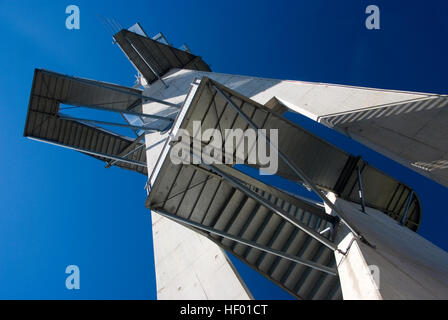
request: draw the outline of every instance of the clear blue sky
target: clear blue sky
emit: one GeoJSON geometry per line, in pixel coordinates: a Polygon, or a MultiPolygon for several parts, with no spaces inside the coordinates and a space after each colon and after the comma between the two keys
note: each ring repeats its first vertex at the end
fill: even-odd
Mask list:
{"type": "MultiPolygon", "coordinates": [[[[22,136],[34,68],[44,68],[67,74],[107,81],[129,86],[133,84],[135,71],[99,21],[98,15],[114,18],[125,28],[139,21],[150,35],[162,31],[175,46],[186,42],[194,53],[202,56],[211,66],[213,71],[283,79],[303,80],[427,92],[448,93],[447,66],[448,5],[447,1],[358,1],[181,1],[20,1],[0,0],[0,27],[3,37],[0,53],[0,88],[1,96],[0,139],[2,146],[0,161],[2,171],[0,183],[0,298],[115,299],[155,299],[155,288],[150,215],[144,207],[145,193],[145,177],[118,168],[104,169],[102,163],[84,155],[28,140],[22,136]],[[364,27],[365,9],[370,4],[377,4],[381,10],[381,31],[369,31],[364,27]],[[65,290],[65,266],[77,264],[81,270],[81,291],[65,290]],[[65,7],[71,4],[79,5],[81,13],[81,30],[65,29],[65,7]]],[[[423,218],[420,233],[444,249],[448,249],[446,208],[442,203],[448,196],[446,189],[356,144],[330,132],[299,116],[291,116],[299,123],[352,152],[361,155],[371,163],[413,187],[420,196],[423,208],[423,218]]],[[[238,267],[257,298],[284,298],[289,297],[238,263],[238,267]]]]}

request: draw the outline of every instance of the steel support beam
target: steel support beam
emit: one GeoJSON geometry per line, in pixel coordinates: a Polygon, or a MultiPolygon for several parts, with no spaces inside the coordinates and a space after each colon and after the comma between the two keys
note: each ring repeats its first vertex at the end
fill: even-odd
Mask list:
{"type": "MultiPolygon", "coordinates": [[[[270,203],[265,199],[256,193],[251,190],[239,180],[228,174],[224,172],[212,164],[208,164],[202,161],[201,157],[196,154],[193,149],[191,152],[191,156],[197,159],[204,166],[211,171],[217,174],[223,178],[236,188],[278,215],[295,226],[303,231],[316,240],[320,242],[327,247],[334,251],[337,250],[337,246],[329,240],[319,234],[319,233],[298,221],[283,210],[270,203]]],[[[197,165],[192,165],[193,168],[201,168],[197,165]]]]}
{"type": "MultiPolygon", "coordinates": [[[[120,113],[121,116],[126,122],[127,123],[130,125],[131,125],[130,121],[127,118],[123,113],[120,113]]],[[[132,130],[134,133],[137,138],[139,136],[137,130],[133,129],[132,130]]],[[[143,119],[142,121],[140,117],[139,119],[143,122],[143,119]]]]}
{"type": "MultiPolygon", "coordinates": [[[[266,207],[304,232],[327,247],[334,251],[337,250],[337,246],[328,239],[324,237],[314,230],[303,224],[292,217],[288,213],[269,202],[258,194],[254,192],[238,179],[224,172],[212,164],[213,159],[208,159],[207,163],[202,161],[203,155],[199,155],[195,152],[195,148],[185,144],[185,148],[190,148],[190,154],[192,158],[196,158],[199,163],[211,171],[227,181],[236,188],[245,194],[266,207]]],[[[205,170],[198,165],[192,164],[191,167],[198,170],[202,171],[205,170]]],[[[178,157],[179,160],[184,161],[185,159],[178,157]]],[[[191,163],[188,160],[187,163],[191,163]]]]}
{"type": "Polygon", "coordinates": [[[126,159],[119,157],[91,151],[86,149],[74,147],[64,144],[50,141],[33,137],[28,137],[29,139],[61,147],[80,152],[88,154],[95,156],[102,157],[114,160],[121,162],[139,166],[146,167],[147,167],[147,164],[145,163],[140,162],[126,159]]]}
{"type": "MultiPolygon", "coordinates": [[[[306,206],[305,210],[318,216],[323,219],[332,223],[336,220],[336,217],[324,213],[321,215],[314,210],[309,208],[309,206],[316,207],[320,210],[320,209],[324,210],[324,205],[315,201],[297,195],[289,192],[285,190],[277,189],[276,187],[272,187],[280,192],[284,193],[289,196],[294,198],[297,201],[301,203],[306,206]]],[[[226,169],[232,172],[229,174],[237,179],[244,180],[240,178],[249,177],[249,176],[231,166],[226,166],[226,169]]],[[[195,138],[190,138],[194,146],[195,143],[200,144],[203,148],[207,146],[207,144],[195,138]]],[[[233,162],[233,163],[238,164],[244,164],[244,159],[241,159],[234,155],[233,162]]],[[[228,156],[231,157],[233,156],[223,150],[222,151],[222,155],[226,157],[228,156]]],[[[188,150],[191,146],[184,143],[183,144],[188,150]]],[[[264,183],[254,178],[252,178],[261,184],[264,185],[264,183]]],[[[211,172],[198,167],[195,168],[201,169],[211,174],[211,172]]]]}
{"type": "Polygon", "coordinates": [[[159,209],[154,209],[154,212],[162,216],[182,224],[207,232],[217,235],[222,237],[254,248],[274,255],[309,267],[326,273],[332,275],[337,276],[337,271],[336,269],[321,265],[311,261],[299,258],[289,254],[261,245],[259,245],[254,242],[246,240],[215,229],[210,227],[206,226],[200,224],[172,214],[159,209]]]}
{"type": "MultiPolygon", "coordinates": [[[[296,201],[295,205],[315,216],[329,222],[333,224],[337,221],[337,217],[329,215],[325,213],[324,208],[318,207],[312,202],[308,201],[307,199],[301,198],[296,197],[296,195],[287,193],[273,186],[273,190],[269,190],[263,189],[266,191],[272,193],[274,190],[285,194],[291,197],[296,201]]],[[[244,181],[244,178],[247,177],[244,173],[230,166],[225,166],[228,175],[233,177],[237,180],[243,183],[247,183],[248,185],[252,185],[250,182],[244,181]]],[[[281,198],[286,201],[291,202],[290,200],[286,200],[279,195],[274,196],[281,198]]],[[[265,183],[259,182],[259,183],[263,185],[265,183]]],[[[200,168],[199,166],[195,168],[200,168]]],[[[208,173],[211,174],[211,172],[208,173]]]]}
{"type": "Polygon", "coordinates": [[[137,130],[150,131],[154,132],[157,131],[162,131],[159,129],[146,127],[144,126],[137,126],[128,124],[124,124],[113,122],[98,120],[80,118],[72,117],[64,115],[59,114],[58,117],[61,119],[67,120],[76,121],[87,123],[101,124],[120,127],[128,128],[137,130]]]}
{"type": "Polygon", "coordinates": [[[130,91],[123,90],[114,86],[110,85],[97,81],[88,80],[71,76],[61,74],[47,70],[38,69],[43,73],[71,80],[106,89],[118,92],[125,94],[132,95],[141,98],[145,101],[149,101],[158,103],[177,108],[181,108],[181,106],[177,104],[172,103],[159,99],[146,96],[140,93],[137,93],[130,91]]]}
{"type": "Polygon", "coordinates": [[[122,110],[116,109],[93,105],[83,106],[79,105],[77,106],[82,107],[100,110],[114,112],[122,114],[126,114],[144,117],[147,118],[153,118],[153,119],[166,121],[170,123],[170,127],[174,120],[174,119],[161,116],[146,114],[131,111],[127,110],[122,110]]]}
{"type": "MultiPolygon", "coordinates": [[[[137,147],[129,152],[122,156],[123,159],[125,159],[129,156],[133,154],[137,151],[141,149],[141,148],[145,146],[145,144],[141,144],[141,145],[137,147]]],[[[107,164],[106,167],[107,168],[108,168],[113,165],[114,165],[118,162],[117,160],[113,160],[113,161],[107,164]]]]}
{"type": "Polygon", "coordinates": [[[363,186],[362,180],[361,171],[359,167],[357,167],[357,174],[359,190],[359,195],[361,203],[362,211],[364,213],[366,213],[365,208],[365,202],[363,186]]]}
{"type": "Polygon", "coordinates": [[[414,191],[412,190],[408,198],[408,199],[405,210],[403,214],[403,216],[400,223],[402,224],[400,225],[404,225],[405,222],[407,217],[408,211],[412,201],[414,193],[414,191]]]}
{"type": "Polygon", "coordinates": [[[306,175],[302,170],[298,168],[289,160],[287,156],[280,151],[277,146],[273,144],[267,136],[258,131],[259,128],[237,107],[221,89],[214,85],[212,86],[225,100],[238,115],[246,122],[247,122],[252,129],[257,130],[258,135],[263,136],[266,141],[274,150],[282,161],[303,181],[308,184],[311,188],[338,216],[341,220],[349,229],[355,236],[360,237],[359,232],[354,229],[348,222],[343,212],[332,203],[328,198],[306,175]]]}
{"type": "Polygon", "coordinates": [[[298,221],[288,214],[288,213],[269,202],[261,196],[251,190],[238,180],[231,176],[218,169],[217,167],[203,163],[202,165],[206,166],[209,169],[222,177],[232,185],[239,190],[244,193],[251,198],[260,203],[267,208],[287,221],[303,231],[313,238],[332,250],[337,250],[337,246],[326,238],[320,235],[319,233],[298,221]]]}
{"type": "MultiPolygon", "coordinates": [[[[135,152],[145,145],[144,143],[139,146],[138,143],[144,138],[145,134],[143,134],[139,136],[132,142],[132,144],[125,148],[121,151],[119,156],[123,158],[127,158],[127,157],[135,152]]],[[[110,160],[105,167],[106,168],[108,168],[113,165],[118,161],[114,160],[110,160]]]]}

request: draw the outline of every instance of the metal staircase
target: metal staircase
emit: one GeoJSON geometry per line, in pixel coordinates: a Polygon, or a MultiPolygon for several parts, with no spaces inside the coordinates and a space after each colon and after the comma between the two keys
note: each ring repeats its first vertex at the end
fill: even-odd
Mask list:
{"type": "MultiPolygon", "coordinates": [[[[148,195],[146,206],[155,212],[202,234],[299,299],[341,299],[342,295],[334,255],[337,248],[333,240],[339,222],[350,226],[339,209],[333,210],[335,216],[326,214],[323,206],[263,183],[245,174],[228,164],[211,164],[206,162],[174,164],[169,155],[171,148],[182,141],[176,136],[180,129],[186,130],[194,140],[189,147],[193,158],[201,159],[201,155],[196,153],[194,142],[202,139],[193,132],[193,121],[200,121],[203,130],[210,128],[219,129],[223,134],[226,129],[245,129],[250,128],[279,129],[278,147],[280,157],[278,175],[303,184],[318,194],[327,205],[332,206],[324,194],[329,191],[349,201],[361,202],[358,191],[362,189],[363,201],[367,206],[379,209],[398,221],[402,221],[410,228],[416,230],[420,219],[420,208],[417,196],[408,196],[407,206],[391,206],[397,197],[395,189],[404,190],[401,202],[406,200],[405,195],[414,195],[411,189],[366,163],[359,158],[344,152],[285,119],[271,106],[263,106],[207,78],[202,78],[199,85],[194,84],[175,122],[158,161],[152,169],[148,182],[148,195]]],[[[241,159],[247,160],[251,146],[246,146],[241,159]]],[[[240,141],[236,141],[234,151],[231,157],[236,158],[240,141]]],[[[261,164],[257,163],[252,167],[261,168],[261,164]]]]}
{"type": "MultiPolygon", "coordinates": [[[[170,189],[165,193],[154,192],[148,199],[148,205],[156,212],[171,218],[176,216],[186,220],[180,222],[189,227],[193,227],[188,221],[201,225],[282,253],[300,258],[331,269],[335,267],[333,251],[303,231],[245,193],[234,187],[227,181],[213,174],[208,175],[202,170],[197,170],[193,166],[179,165],[176,172],[171,173],[172,180],[166,177],[157,189],[170,189]]],[[[299,299],[341,299],[341,294],[337,276],[289,260],[285,258],[211,232],[201,231],[207,237],[229,252],[237,257],[299,299]]],[[[293,219],[318,233],[333,225],[337,220],[332,216],[326,215],[322,207],[285,194],[280,198],[282,191],[253,180],[241,173],[235,173],[256,185],[245,184],[254,192],[274,206],[284,211],[293,219]],[[310,211],[304,209],[310,207],[310,211]]]]}

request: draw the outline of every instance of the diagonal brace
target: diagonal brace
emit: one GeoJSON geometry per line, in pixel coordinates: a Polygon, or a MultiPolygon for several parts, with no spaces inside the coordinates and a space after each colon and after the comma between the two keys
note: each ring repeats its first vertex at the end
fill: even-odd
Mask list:
{"type": "Polygon", "coordinates": [[[224,99],[237,114],[251,127],[255,130],[257,130],[258,134],[263,136],[271,147],[276,151],[280,159],[302,180],[309,185],[316,194],[338,215],[341,220],[349,229],[356,237],[359,237],[359,232],[354,229],[348,222],[346,218],[344,213],[334,204],[330,201],[326,195],[310,180],[302,170],[298,168],[289,160],[287,156],[280,151],[277,146],[270,141],[270,139],[260,132],[258,130],[259,128],[234,104],[224,92],[215,85],[211,85],[224,99]]]}
{"type": "Polygon", "coordinates": [[[154,212],[159,214],[167,218],[175,221],[179,223],[187,225],[200,230],[215,234],[222,237],[254,248],[274,255],[309,267],[326,273],[332,275],[337,276],[337,270],[314,262],[291,255],[262,245],[256,244],[255,242],[246,240],[215,229],[198,223],[194,222],[173,214],[164,211],[159,209],[154,209],[154,212]]]}

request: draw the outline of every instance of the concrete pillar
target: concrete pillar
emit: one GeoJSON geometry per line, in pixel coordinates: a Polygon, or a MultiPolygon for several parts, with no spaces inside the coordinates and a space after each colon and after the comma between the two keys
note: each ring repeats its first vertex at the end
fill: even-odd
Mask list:
{"type": "MultiPolygon", "coordinates": [[[[356,239],[346,227],[340,223],[336,230],[336,239],[340,252],[335,252],[336,260],[344,299],[441,299],[448,299],[448,253],[437,247],[416,233],[403,226],[380,211],[367,207],[365,215],[360,209],[360,205],[337,198],[334,194],[329,194],[330,199],[344,212],[350,222],[365,238],[369,244],[356,239]]],[[[327,213],[332,213],[330,208],[326,207],[327,213]]]]}
{"type": "Polygon", "coordinates": [[[179,224],[152,212],[152,221],[157,291],[157,300],[247,300],[254,299],[225,253],[213,242],[201,235],[179,224]]]}
{"type": "MultiPolygon", "coordinates": [[[[152,228],[156,276],[157,296],[159,300],[243,300],[254,299],[223,250],[207,238],[188,228],[152,212],[152,228]]],[[[168,134],[152,133],[146,135],[148,173],[150,177],[155,167],[166,140],[168,134]]]]}

